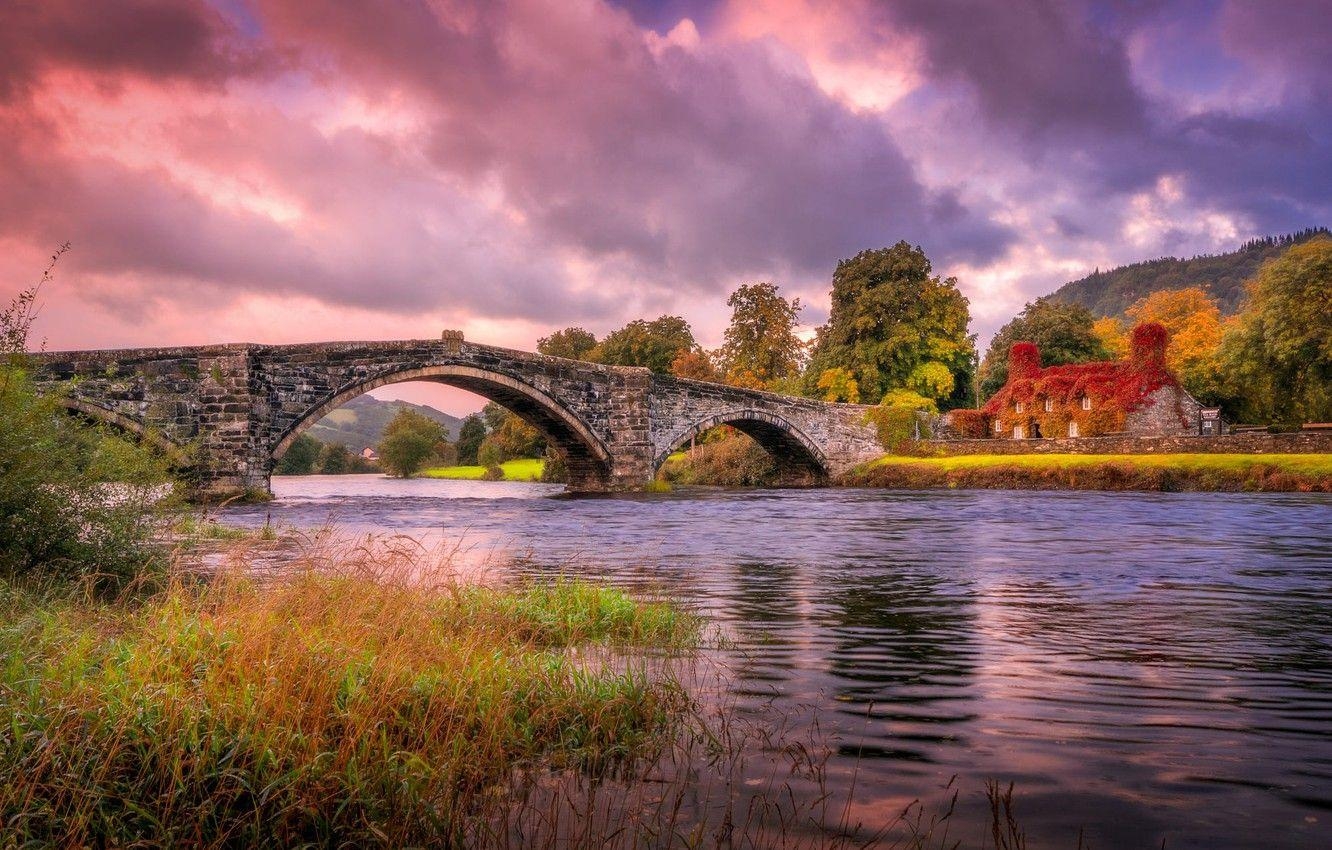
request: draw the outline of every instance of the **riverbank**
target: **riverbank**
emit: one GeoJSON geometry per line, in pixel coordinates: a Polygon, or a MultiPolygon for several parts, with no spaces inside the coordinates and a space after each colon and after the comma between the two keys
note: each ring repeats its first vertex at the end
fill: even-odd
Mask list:
{"type": "Polygon", "coordinates": [[[0,587],[0,817],[9,840],[24,844],[146,846],[502,844],[503,837],[477,834],[487,821],[504,823],[521,814],[522,789],[536,770],[596,775],[623,769],[661,750],[690,706],[690,698],[660,657],[698,647],[700,621],[670,605],[638,599],[614,589],[572,580],[513,588],[423,580],[415,551],[387,557],[363,547],[346,550],[334,561],[308,561],[284,579],[258,582],[245,570],[203,582],[178,575],[165,591],[147,598],[95,603],[69,587],[0,587]]]}
{"type": "MultiPolygon", "coordinates": [[[[540,458],[521,458],[503,462],[500,466],[504,480],[515,481],[541,481],[546,462],[540,458]]],[[[421,477],[451,480],[485,480],[486,466],[466,466],[436,467],[423,470],[421,477]]]]}
{"type": "Polygon", "coordinates": [[[975,454],[925,458],[886,456],[839,476],[837,483],[847,486],[917,489],[926,488],[1148,491],[1285,492],[1332,492],[1332,454],[1227,454],[1181,453],[1140,455],[1121,454],[1109,455],[1069,454],[994,455],[975,454]]]}

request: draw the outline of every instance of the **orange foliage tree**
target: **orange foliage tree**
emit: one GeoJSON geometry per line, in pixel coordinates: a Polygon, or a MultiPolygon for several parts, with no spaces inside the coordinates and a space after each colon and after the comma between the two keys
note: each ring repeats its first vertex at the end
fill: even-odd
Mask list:
{"type": "Polygon", "coordinates": [[[1215,386],[1217,356],[1223,329],[1220,311],[1216,302],[1199,286],[1182,289],[1157,291],[1140,300],[1128,309],[1127,314],[1135,324],[1156,323],[1168,330],[1170,343],[1165,363],[1179,378],[1185,388],[1196,395],[1207,396],[1215,386]]]}

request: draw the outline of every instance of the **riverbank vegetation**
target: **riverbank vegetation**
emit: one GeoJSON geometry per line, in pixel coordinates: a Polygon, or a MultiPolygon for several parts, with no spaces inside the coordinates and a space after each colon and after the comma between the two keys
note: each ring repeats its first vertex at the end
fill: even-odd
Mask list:
{"type": "Polygon", "coordinates": [[[259,584],[242,571],[203,582],[177,577],[166,590],[143,599],[96,602],[62,587],[0,583],[0,820],[9,841],[68,845],[209,846],[320,844],[461,846],[484,819],[510,804],[526,770],[613,773],[661,749],[690,702],[666,667],[631,661],[634,649],[689,650],[699,639],[699,621],[673,607],[576,581],[512,588],[425,582],[420,574],[384,572],[383,561],[355,557],[259,584]]]}
{"type": "Polygon", "coordinates": [[[869,486],[910,489],[935,487],[1009,489],[1264,492],[1332,492],[1332,456],[1313,454],[1194,454],[1140,455],[1036,454],[1012,455],[965,455],[924,458],[889,456],[855,469],[841,477],[839,483],[851,486],[869,486]]]}
{"type": "Polygon", "coordinates": [[[500,472],[500,476],[494,476],[492,468],[480,465],[436,467],[427,469],[422,472],[422,477],[451,480],[496,480],[519,481],[542,481],[547,461],[541,458],[520,458],[506,461],[495,466],[500,472]]]}

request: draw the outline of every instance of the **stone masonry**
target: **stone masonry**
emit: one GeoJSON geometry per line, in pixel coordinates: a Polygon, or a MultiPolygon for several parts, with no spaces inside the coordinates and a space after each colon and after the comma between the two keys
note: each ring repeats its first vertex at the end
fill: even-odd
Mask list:
{"type": "Polygon", "coordinates": [[[383,385],[412,380],[434,381],[466,389],[503,405],[539,429],[566,456],[572,492],[642,489],[669,454],[709,427],[729,423],[753,437],[776,457],[782,467],[808,480],[823,480],[882,453],[861,406],[834,404],[652,374],[646,369],[604,366],[465,342],[459,332],[446,331],[440,340],[324,343],[274,346],[237,344],[198,347],[43,353],[36,356],[34,376],[40,385],[61,393],[66,405],[84,416],[113,424],[169,452],[203,494],[218,497],[252,490],[268,491],[271,470],[293,440],[320,418],[355,397],[383,385]]]}

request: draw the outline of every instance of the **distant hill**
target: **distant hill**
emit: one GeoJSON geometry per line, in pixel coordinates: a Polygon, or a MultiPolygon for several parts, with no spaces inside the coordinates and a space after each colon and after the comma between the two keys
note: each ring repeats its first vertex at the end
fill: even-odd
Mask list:
{"type": "Polygon", "coordinates": [[[1085,278],[1067,283],[1050,296],[1053,300],[1084,305],[1098,316],[1118,316],[1139,299],[1155,291],[1200,286],[1216,299],[1223,314],[1229,315],[1238,311],[1244,296],[1243,283],[1253,276],[1264,262],[1275,257],[1290,246],[1330,232],[1326,227],[1317,227],[1291,234],[1252,240],[1233,252],[1216,255],[1200,255],[1191,259],[1165,258],[1131,264],[1106,271],[1098,270],[1085,278]]]}
{"type": "Polygon", "coordinates": [[[456,440],[461,426],[460,419],[430,407],[401,401],[383,401],[368,395],[361,395],[324,417],[307,431],[309,435],[325,443],[342,443],[357,452],[366,447],[377,445],[384,429],[400,408],[408,408],[442,424],[452,440],[456,440]]]}

